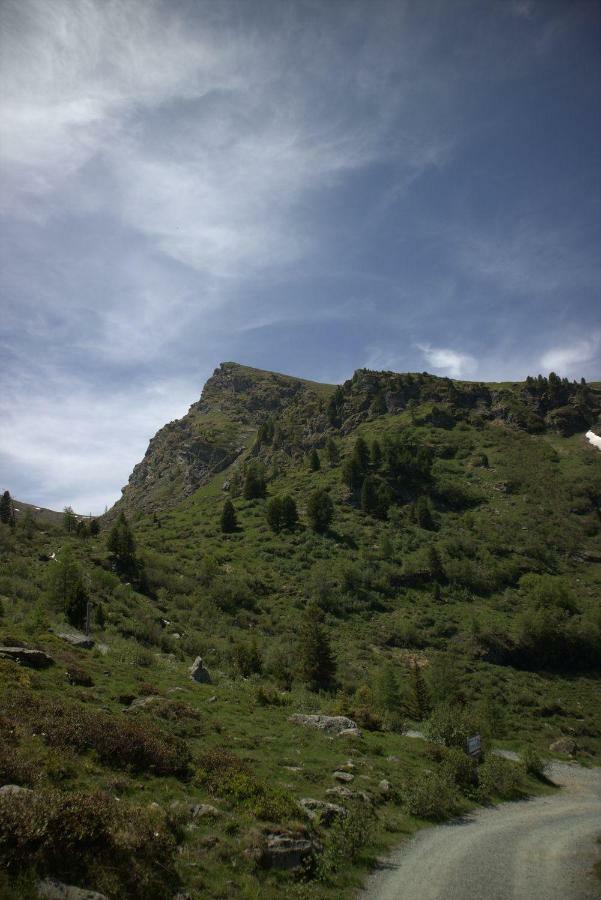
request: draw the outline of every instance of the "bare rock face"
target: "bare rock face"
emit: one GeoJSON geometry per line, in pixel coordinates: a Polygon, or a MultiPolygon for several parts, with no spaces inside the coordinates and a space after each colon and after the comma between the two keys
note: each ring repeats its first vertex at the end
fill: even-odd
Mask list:
{"type": "Polygon", "coordinates": [[[354,780],[354,776],[349,772],[335,771],[332,776],[336,781],[344,783],[349,783],[354,780]]]}
{"type": "Polygon", "coordinates": [[[90,637],[78,632],[63,632],[57,634],[58,637],[76,647],[80,649],[92,649],[96,642],[90,637]]]}
{"type": "Polygon", "coordinates": [[[198,656],[190,668],[190,675],[192,679],[198,683],[204,683],[211,684],[212,680],[209,672],[200,656],[198,656]]]}
{"type": "Polygon", "coordinates": [[[556,753],[563,753],[573,755],[577,749],[577,742],[571,738],[563,737],[552,743],[549,748],[550,751],[556,753]]]}
{"type": "Polygon", "coordinates": [[[54,664],[54,660],[47,654],[41,650],[29,649],[22,647],[10,647],[0,646],[0,657],[11,659],[21,665],[36,669],[42,669],[47,668],[54,664]]]}
{"type": "Polygon", "coordinates": [[[290,832],[284,832],[279,834],[271,833],[266,836],[266,846],[262,855],[262,862],[266,867],[274,869],[287,870],[298,868],[308,862],[316,852],[317,846],[313,841],[301,835],[290,832]]]}
{"type": "Polygon", "coordinates": [[[24,796],[30,794],[34,794],[32,790],[28,788],[17,785],[11,784],[7,784],[0,787],[0,795],[5,797],[10,796],[24,796]]]}
{"type": "Polygon", "coordinates": [[[300,714],[290,716],[289,721],[298,725],[315,728],[334,735],[351,732],[358,734],[360,733],[356,723],[352,719],[343,716],[310,715],[300,714]]]}
{"type": "Polygon", "coordinates": [[[347,813],[344,807],[329,802],[311,798],[304,798],[299,801],[299,805],[302,810],[311,820],[316,822],[320,825],[327,826],[331,824],[339,817],[344,817],[347,813]]]}
{"type": "Polygon", "coordinates": [[[52,879],[46,879],[39,882],[37,886],[38,897],[47,900],[109,900],[106,896],[95,891],[85,889],[65,884],[52,879]]]}

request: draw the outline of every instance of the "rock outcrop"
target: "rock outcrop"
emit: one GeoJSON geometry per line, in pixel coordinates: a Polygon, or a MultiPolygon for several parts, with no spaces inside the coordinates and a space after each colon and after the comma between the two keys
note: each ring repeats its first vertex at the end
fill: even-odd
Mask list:
{"type": "Polygon", "coordinates": [[[47,654],[43,651],[21,647],[12,647],[0,646],[0,657],[13,660],[19,664],[30,668],[39,669],[47,668],[54,664],[54,660],[47,654]]]}
{"type": "Polygon", "coordinates": [[[309,715],[307,714],[295,714],[289,717],[289,721],[298,725],[315,728],[323,731],[329,734],[338,735],[344,733],[360,733],[357,725],[353,720],[344,716],[309,715]]]}

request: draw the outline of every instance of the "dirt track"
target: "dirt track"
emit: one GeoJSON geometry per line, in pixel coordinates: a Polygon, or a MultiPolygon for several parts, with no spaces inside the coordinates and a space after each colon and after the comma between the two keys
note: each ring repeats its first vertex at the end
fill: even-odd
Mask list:
{"type": "Polygon", "coordinates": [[[553,795],[477,811],[464,820],[425,830],[386,860],[368,880],[365,890],[359,894],[361,900],[601,900],[601,882],[591,875],[590,870],[600,854],[595,838],[601,834],[601,770],[556,763],[548,766],[547,775],[564,789],[553,795]]]}

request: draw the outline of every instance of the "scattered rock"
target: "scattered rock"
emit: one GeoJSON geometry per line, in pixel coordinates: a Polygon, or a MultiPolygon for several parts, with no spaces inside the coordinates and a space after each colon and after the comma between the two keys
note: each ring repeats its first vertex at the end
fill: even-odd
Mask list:
{"type": "Polygon", "coordinates": [[[63,640],[80,649],[92,649],[96,642],[88,636],[77,632],[63,632],[56,635],[63,640]]]}
{"type": "Polygon", "coordinates": [[[316,851],[316,844],[307,838],[291,832],[286,832],[279,834],[266,834],[266,847],[262,855],[262,863],[270,868],[284,870],[297,868],[309,860],[316,851]]]}
{"type": "Polygon", "coordinates": [[[213,683],[209,672],[205,666],[202,658],[198,656],[190,668],[190,675],[192,679],[199,683],[213,683]]]}
{"type": "Polygon", "coordinates": [[[354,777],[350,772],[335,771],[332,777],[338,781],[345,783],[349,783],[353,781],[354,777]]]}
{"type": "Polygon", "coordinates": [[[29,649],[22,647],[14,647],[0,646],[0,657],[13,660],[19,664],[28,667],[36,669],[42,669],[47,668],[54,664],[54,660],[47,654],[41,650],[29,649]]]}
{"type": "Polygon", "coordinates": [[[94,685],[92,677],[82,669],[75,666],[73,666],[66,670],[66,676],[69,683],[74,686],[91,687],[94,685]]]}
{"type": "Polygon", "coordinates": [[[551,744],[549,748],[550,751],[556,753],[564,753],[570,755],[572,755],[578,750],[576,741],[571,738],[564,737],[559,739],[551,744]]]}
{"type": "Polygon", "coordinates": [[[389,780],[383,779],[378,783],[378,788],[381,793],[386,796],[390,794],[391,790],[391,786],[389,780]]]}
{"type": "Polygon", "coordinates": [[[47,900],[108,900],[107,896],[94,891],[80,888],[62,883],[52,879],[45,879],[37,884],[38,897],[47,900]]]}
{"type": "Polygon", "coordinates": [[[368,793],[364,791],[355,791],[343,785],[338,785],[325,791],[326,795],[330,796],[334,796],[344,800],[360,800],[367,804],[372,804],[372,799],[368,793]]]}
{"type": "Polygon", "coordinates": [[[24,795],[34,793],[31,789],[17,785],[11,784],[7,784],[0,787],[0,796],[11,796],[24,795]]]}
{"type": "Polygon", "coordinates": [[[215,695],[213,695],[205,702],[209,703],[213,703],[217,701],[217,696],[215,695]]]}
{"type": "Polygon", "coordinates": [[[153,696],[148,696],[134,699],[130,704],[123,712],[134,712],[138,710],[147,708],[154,703],[160,699],[155,695],[151,695],[153,696]]]}
{"type": "Polygon", "coordinates": [[[209,804],[175,800],[171,802],[169,807],[171,811],[183,816],[191,821],[202,818],[209,817],[213,818],[221,815],[221,811],[214,806],[209,804]]]}
{"type": "Polygon", "coordinates": [[[181,639],[181,634],[176,632],[175,632],[170,635],[170,637],[173,639],[177,640],[181,639]]]}
{"type": "Polygon", "coordinates": [[[167,690],[166,694],[172,694],[180,692],[185,692],[185,689],[181,687],[177,686],[171,688],[167,690]]]}
{"type": "Polygon", "coordinates": [[[351,732],[358,735],[359,731],[357,725],[352,719],[342,716],[311,715],[301,714],[295,714],[289,717],[289,721],[295,724],[307,727],[312,727],[324,731],[329,734],[341,734],[351,732]]]}
{"type": "Polygon", "coordinates": [[[344,729],[338,733],[338,737],[348,736],[349,737],[361,737],[361,731],[357,728],[348,728],[344,729]]]}
{"type": "Polygon", "coordinates": [[[335,819],[346,815],[346,809],[339,805],[316,799],[310,798],[304,798],[299,801],[300,807],[312,821],[316,821],[319,824],[326,826],[330,825],[335,819]]]}
{"type": "Polygon", "coordinates": [[[100,654],[104,656],[108,654],[109,650],[110,649],[108,645],[104,643],[99,643],[95,646],[100,653],[100,654]]]}

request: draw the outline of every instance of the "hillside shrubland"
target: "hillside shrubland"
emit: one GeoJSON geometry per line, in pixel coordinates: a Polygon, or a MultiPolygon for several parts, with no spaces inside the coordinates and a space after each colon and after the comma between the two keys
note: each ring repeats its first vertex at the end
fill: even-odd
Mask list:
{"type": "Polygon", "coordinates": [[[116,507],[98,521],[99,528],[22,513],[0,525],[0,645],[44,650],[54,664],[35,670],[0,657],[0,781],[30,790],[0,795],[0,888],[7,896],[30,897],[36,878],[48,876],[104,892],[108,897],[235,896],[341,897],[356,887],[376,855],[427,821],[448,817],[474,805],[550,789],[541,779],[541,760],[559,737],[571,740],[575,757],[597,765],[601,754],[601,712],[598,701],[601,648],[601,456],[582,436],[600,420],[601,392],[597,385],[567,383],[552,375],[506,385],[471,384],[419,374],[360,372],[338,388],[224,363],[185,418],[159,431],[116,507]],[[356,722],[361,734],[331,734],[290,721],[294,714],[344,716],[356,722]],[[83,650],[59,636],[88,623],[95,646],[83,650]],[[276,844],[295,841],[301,865],[281,870],[276,844]],[[486,749],[480,765],[464,754],[465,739],[480,732],[486,749]],[[212,681],[194,682],[188,670],[199,655],[212,681]],[[492,745],[522,752],[521,765],[493,755],[492,745]],[[424,731],[426,741],[406,736],[407,729],[424,731]]]}

